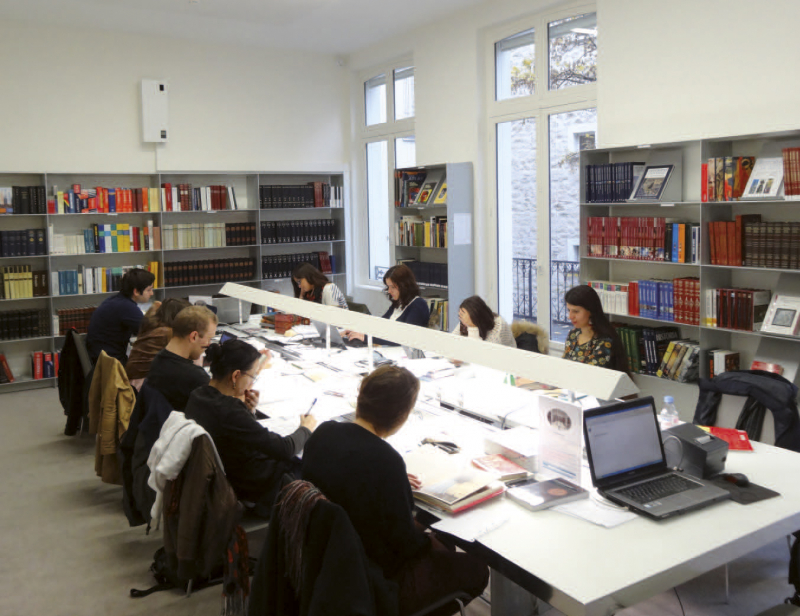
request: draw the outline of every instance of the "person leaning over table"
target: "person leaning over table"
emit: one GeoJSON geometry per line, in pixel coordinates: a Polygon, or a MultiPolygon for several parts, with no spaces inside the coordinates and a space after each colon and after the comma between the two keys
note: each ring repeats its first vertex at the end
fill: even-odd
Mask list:
{"type": "Polygon", "coordinates": [[[574,328],[569,332],[565,344],[563,358],[579,362],[621,371],[627,371],[626,357],[622,343],[615,329],[604,312],[601,301],[595,290],[587,285],[579,285],[569,290],[565,295],[565,300],[569,318],[574,328]]]}
{"type": "Polygon", "coordinates": [[[419,478],[408,474],[402,456],[384,440],[402,428],[415,404],[419,389],[419,380],[407,369],[390,364],[378,368],[362,380],[356,404],[356,417],[353,423],[329,421],[321,424],[308,441],[303,455],[302,478],[317,486],[328,499],[344,508],[362,541],[366,554],[383,572],[386,578],[399,583],[399,616],[410,614],[452,592],[463,590],[473,598],[480,594],[488,582],[488,567],[471,555],[449,550],[431,533],[427,533],[415,522],[412,489],[420,486],[419,478]]]}
{"type": "Polygon", "coordinates": [[[319,270],[309,263],[302,263],[293,270],[291,277],[295,297],[329,306],[337,306],[344,309],[348,309],[347,301],[337,286],[333,283],[319,270]]]}
{"type": "Polygon", "coordinates": [[[252,386],[263,363],[265,356],[248,343],[240,340],[229,340],[222,344],[214,343],[207,348],[206,357],[210,361],[211,379],[209,383],[196,389],[190,396],[185,409],[186,417],[195,421],[209,433],[218,451],[227,478],[240,500],[250,501],[256,504],[255,513],[268,516],[283,474],[299,476],[300,462],[297,456],[302,450],[318,421],[311,415],[301,415],[299,428],[288,436],[282,437],[261,426],[254,415],[259,396],[252,386]]]}
{"type": "Polygon", "coordinates": [[[179,298],[167,298],[152,315],[149,311],[145,314],[135,341],[132,345],[130,354],[125,369],[130,382],[138,391],[141,387],[141,383],[148,374],[151,364],[157,353],[166,347],[172,337],[172,323],[180,311],[192,305],[186,300],[179,298]]]}
{"type": "MultiPolygon", "coordinates": [[[[405,264],[400,264],[390,268],[383,277],[383,281],[386,286],[385,290],[391,301],[390,307],[382,318],[424,327],[428,326],[430,315],[427,302],[420,295],[420,291],[413,273],[405,264]]],[[[343,336],[352,339],[365,340],[365,334],[349,331],[344,331],[343,336]]],[[[398,346],[398,343],[374,337],[373,343],[391,346],[398,346]]]]}
{"type": "Polygon", "coordinates": [[[460,323],[452,332],[456,334],[516,348],[516,343],[508,323],[499,315],[494,313],[481,297],[475,295],[465,299],[460,306],[458,315],[460,323]]]}

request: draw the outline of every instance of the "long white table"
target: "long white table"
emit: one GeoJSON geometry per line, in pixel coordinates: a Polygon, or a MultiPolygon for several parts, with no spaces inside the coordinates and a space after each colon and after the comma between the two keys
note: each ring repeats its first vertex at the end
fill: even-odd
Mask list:
{"type": "Polygon", "coordinates": [[[658,523],[642,517],[609,529],[551,510],[531,512],[503,497],[480,506],[500,511],[508,520],[501,526],[469,544],[463,544],[464,549],[481,557],[494,569],[523,588],[570,616],[607,616],[727,563],[800,528],[800,454],[754,442],[755,452],[730,452],[726,466],[728,472],[744,472],[751,481],[780,492],[782,496],[744,506],[730,501],[658,523]]]}

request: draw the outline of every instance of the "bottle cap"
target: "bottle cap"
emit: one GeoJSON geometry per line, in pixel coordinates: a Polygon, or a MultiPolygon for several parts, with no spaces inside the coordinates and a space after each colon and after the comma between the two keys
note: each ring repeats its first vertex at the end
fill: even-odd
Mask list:
{"type": "Polygon", "coordinates": [[[664,402],[668,404],[670,404],[674,403],[674,398],[671,396],[665,396],[664,398],[664,402]]]}

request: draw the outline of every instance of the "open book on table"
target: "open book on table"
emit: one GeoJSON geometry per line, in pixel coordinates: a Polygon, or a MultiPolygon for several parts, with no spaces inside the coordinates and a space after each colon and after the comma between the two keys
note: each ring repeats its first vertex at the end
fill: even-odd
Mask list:
{"type": "Polygon", "coordinates": [[[488,473],[478,470],[471,466],[470,460],[463,456],[448,454],[432,445],[424,445],[404,455],[408,472],[417,476],[422,483],[422,487],[412,491],[416,499],[433,507],[451,513],[458,513],[504,492],[504,484],[488,473]]]}

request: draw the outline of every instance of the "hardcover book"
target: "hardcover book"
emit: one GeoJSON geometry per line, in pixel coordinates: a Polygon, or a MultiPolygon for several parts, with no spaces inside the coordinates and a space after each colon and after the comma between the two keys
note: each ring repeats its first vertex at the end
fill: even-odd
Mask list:
{"type": "Polygon", "coordinates": [[[532,511],[537,511],[588,497],[588,491],[562,478],[538,482],[534,480],[528,480],[519,485],[510,486],[508,490],[508,496],[532,511]]]}
{"type": "Polygon", "coordinates": [[[643,200],[650,201],[659,201],[664,192],[675,165],[661,165],[659,166],[648,166],[645,170],[638,184],[635,188],[631,195],[630,200],[635,201],[643,200]]]}
{"type": "Polygon", "coordinates": [[[530,474],[527,470],[500,454],[492,454],[473,459],[473,464],[477,467],[493,475],[502,481],[506,482],[521,479],[526,477],[530,474]]]}

